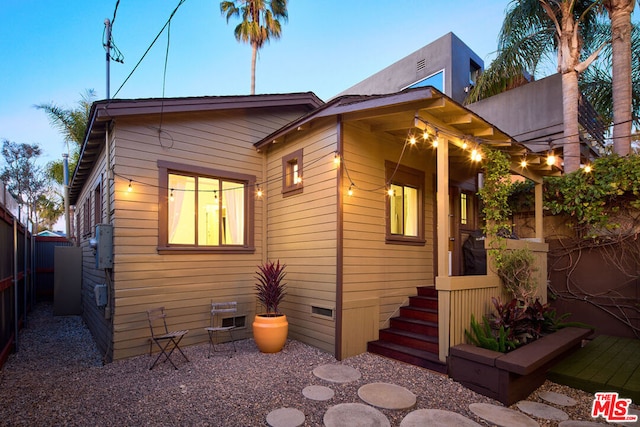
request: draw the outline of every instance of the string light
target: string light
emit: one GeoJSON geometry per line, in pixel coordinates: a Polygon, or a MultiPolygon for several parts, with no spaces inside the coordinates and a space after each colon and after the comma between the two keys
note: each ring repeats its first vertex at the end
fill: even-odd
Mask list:
{"type": "Polygon", "coordinates": [[[334,156],[334,163],[336,166],[340,164],[340,157],[337,151],[336,153],[335,151],[334,156]]]}
{"type": "Polygon", "coordinates": [[[553,153],[549,153],[549,154],[546,159],[546,161],[547,165],[552,166],[556,163],[556,157],[553,153]]]}
{"type": "Polygon", "coordinates": [[[133,180],[129,179],[129,183],[127,191],[130,192],[132,192],[133,191],[132,186],[132,181],[133,180]]]}
{"type": "Polygon", "coordinates": [[[435,148],[437,148],[439,144],[439,136],[437,132],[436,131],[434,138],[432,142],[432,146],[435,148]]]}
{"type": "Polygon", "coordinates": [[[409,138],[409,142],[411,145],[415,145],[416,143],[416,139],[414,135],[411,135],[409,138]]]}
{"type": "Polygon", "coordinates": [[[478,162],[482,160],[482,156],[478,149],[474,148],[471,153],[471,155],[470,157],[472,161],[478,162]]]}
{"type": "Polygon", "coordinates": [[[527,162],[526,153],[525,153],[522,158],[520,164],[520,165],[522,168],[526,168],[527,166],[527,162]]]}
{"type": "Polygon", "coordinates": [[[468,144],[466,140],[464,140],[462,144],[462,149],[465,150],[468,148],[468,144]]]}
{"type": "Polygon", "coordinates": [[[423,133],[423,140],[425,140],[425,141],[429,138],[429,134],[426,129],[425,129],[423,133]]]}
{"type": "Polygon", "coordinates": [[[353,183],[351,183],[348,189],[348,193],[347,191],[348,196],[352,196],[353,194],[353,183]]]}
{"type": "Polygon", "coordinates": [[[586,166],[585,164],[584,171],[585,173],[589,173],[593,170],[592,169],[591,165],[587,164],[586,166]]]}
{"type": "Polygon", "coordinates": [[[173,191],[174,191],[172,187],[170,190],[170,196],[169,198],[172,203],[174,200],[174,195],[173,191]]]}
{"type": "Polygon", "coordinates": [[[258,187],[257,190],[257,197],[261,197],[263,196],[263,192],[261,187],[258,187]]]}
{"type": "Polygon", "coordinates": [[[395,193],[395,192],[390,186],[387,191],[388,196],[393,197],[395,193]]]}

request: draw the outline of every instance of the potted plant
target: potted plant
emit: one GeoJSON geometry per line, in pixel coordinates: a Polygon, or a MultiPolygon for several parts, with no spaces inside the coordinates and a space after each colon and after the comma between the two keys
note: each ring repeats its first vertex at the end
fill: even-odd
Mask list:
{"type": "Polygon", "coordinates": [[[278,261],[276,262],[269,261],[257,267],[260,269],[256,272],[258,281],[255,285],[256,295],[259,302],[266,311],[262,313],[257,313],[254,319],[253,326],[253,334],[256,344],[261,352],[268,353],[274,353],[278,352],[283,348],[287,338],[288,332],[288,322],[286,316],[279,311],[279,306],[286,294],[286,285],[283,281],[286,275],[284,270],[286,266],[278,261]]]}

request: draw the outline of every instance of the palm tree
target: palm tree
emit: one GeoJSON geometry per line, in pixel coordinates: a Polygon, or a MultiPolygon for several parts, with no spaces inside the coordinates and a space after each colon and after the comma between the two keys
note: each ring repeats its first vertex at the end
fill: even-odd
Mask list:
{"type": "Polygon", "coordinates": [[[579,169],[580,161],[579,128],[578,123],[578,106],[579,98],[578,77],[597,57],[603,46],[599,47],[585,59],[581,57],[583,45],[582,32],[589,33],[596,22],[595,2],[586,0],[515,0],[511,2],[499,35],[498,55],[489,68],[481,75],[475,88],[471,92],[466,102],[473,102],[504,90],[522,78],[523,72],[529,70],[535,74],[541,63],[555,55],[557,63],[557,70],[562,76],[564,137],[563,152],[565,171],[570,172],[579,169]]]}
{"type": "MultiPolygon", "coordinates": [[[[36,108],[44,111],[48,116],[50,122],[53,127],[59,130],[67,144],[71,143],[71,146],[68,145],[69,163],[70,170],[73,171],[78,160],[81,147],[83,143],[92,103],[96,96],[94,90],[86,90],[81,96],[81,98],[76,108],[72,109],[64,108],[52,103],[46,103],[35,105],[36,108]]],[[[62,160],[50,162],[47,166],[47,171],[49,176],[59,184],[63,184],[63,165],[62,160]]]]}
{"type": "Polygon", "coordinates": [[[287,0],[236,0],[232,1],[221,1],[220,6],[221,13],[226,16],[227,24],[231,17],[235,17],[242,16],[242,22],[235,27],[234,33],[237,40],[250,44],[252,48],[251,75],[251,95],[255,95],[255,73],[257,53],[264,43],[270,40],[272,37],[276,39],[280,38],[281,32],[281,25],[279,19],[283,19],[285,23],[288,18],[287,9],[287,0]]]}
{"type": "MultiPolygon", "coordinates": [[[[632,54],[630,71],[631,87],[631,102],[627,100],[620,102],[613,94],[613,62],[611,44],[603,51],[598,60],[581,75],[580,86],[583,94],[585,94],[606,125],[613,127],[619,123],[629,123],[631,127],[640,127],[640,57],[632,54]],[[614,110],[616,106],[629,109],[631,116],[627,118],[621,118],[619,114],[614,118],[614,110]]],[[[619,133],[616,132],[613,145],[618,145],[615,149],[618,154],[625,156],[629,149],[629,141],[633,145],[634,134],[631,135],[631,142],[627,139],[629,135],[629,127],[622,129],[618,125],[619,133]]],[[[593,40],[586,39],[587,44],[595,45],[611,40],[611,26],[609,21],[605,22],[604,15],[593,40]]],[[[631,52],[640,52],[640,23],[631,23],[631,52]]]]}
{"type": "Polygon", "coordinates": [[[614,153],[621,155],[629,155],[631,147],[632,112],[632,79],[631,38],[632,30],[631,15],[635,6],[635,0],[605,0],[603,5],[607,12],[611,23],[612,67],[613,127],[613,141],[614,153]]]}

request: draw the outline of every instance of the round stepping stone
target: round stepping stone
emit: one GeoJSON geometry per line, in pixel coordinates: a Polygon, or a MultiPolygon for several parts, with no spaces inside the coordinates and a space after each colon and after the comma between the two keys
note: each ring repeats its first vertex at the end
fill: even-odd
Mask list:
{"type": "Polygon", "coordinates": [[[420,409],[410,413],[400,422],[400,427],[422,427],[426,426],[435,427],[448,427],[452,426],[461,427],[481,427],[481,425],[457,413],[445,410],[431,409],[420,409]]]}
{"type": "Polygon", "coordinates": [[[274,427],[296,427],[301,425],[305,422],[305,417],[304,413],[297,409],[293,408],[281,408],[270,412],[267,416],[266,420],[269,426],[274,427]]]}
{"type": "Polygon", "coordinates": [[[527,401],[519,401],[516,405],[520,410],[526,413],[535,417],[544,419],[548,420],[563,421],[568,420],[569,418],[568,414],[561,410],[546,404],[537,402],[527,401]]]}
{"type": "Polygon", "coordinates": [[[474,403],[469,405],[469,409],[476,415],[481,418],[502,427],[539,427],[538,423],[529,417],[519,412],[505,407],[483,403],[474,403]]]}
{"type": "Polygon", "coordinates": [[[568,421],[563,421],[558,424],[558,427],[597,427],[595,426],[602,427],[603,425],[604,424],[593,422],[585,421],[571,420],[566,420],[568,421]]]}
{"type": "Polygon", "coordinates": [[[570,397],[563,394],[558,393],[554,392],[544,391],[539,393],[539,397],[548,402],[561,406],[575,406],[578,402],[576,400],[570,397]]]}
{"type": "Polygon", "coordinates": [[[372,383],[360,387],[358,391],[358,396],[365,402],[377,407],[387,409],[405,409],[413,407],[416,403],[416,396],[412,392],[405,388],[394,384],[386,383],[372,383]]]}
{"type": "Polygon", "coordinates": [[[339,383],[345,383],[357,380],[361,377],[361,373],[356,369],[347,365],[331,364],[322,365],[314,369],[313,373],[315,376],[330,382],[339,383]]]}
{"type": "Polygon", "coordinates": [[[304,388],[302,392],[305,397],[312,400],[322,401],[331,399],[334,395],[334,391],[331,388],[323,386],[311,385],[313,386],[308,386],[304,388]]]}
{"type": "Polygon", "coordinates": [[[387,417],[380,411],[370,406],[359,403],[344,403],[330,407],[323,416],[324,427],[342,427],[346,426],[353,427],[390,427],[391,425],[387,417]]]}

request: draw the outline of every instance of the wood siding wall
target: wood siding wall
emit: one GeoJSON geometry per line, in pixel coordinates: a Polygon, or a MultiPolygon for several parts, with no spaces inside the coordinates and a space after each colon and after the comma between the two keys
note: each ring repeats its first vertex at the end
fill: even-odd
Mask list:
{"type": "MultiPolygon", "coordinates": [[[[417,295],[416,286],[434,285],[434,182],[435,160],[433,150],[425,148],[408,147],[399,163],[425,172],[424,197],[424,221],[426,244],[421,246],[391,244],[385,243],[385,208],[388,201],[385,186],[385,161],[399,162],[404,141],[395,139],[383,134],[377,134],[355,124],[345,124],[344,137],[344,169],[348,170],[350,176],[343,175],[344,211],[344,266],[343,283],[345,308],[351,305],[376,307],[365,302],[374,298],[379,300],[378,308],[379,312],[374,314],[378,321],[374,336],[362,337],[360,326],[345,322],[343,329],[343,349],[362,348],[348,343],[354,340],[363,341],[366,349],[366,341],[377,338],[377,330],[386,326],[402,305],[407,305],[409,296],[417,295]],[[352,179],[355,185],[353,197],[346,194],[352,179]]],[[[343,358],[351,355],[343,353],[343,358]]]]}
{"type": "Polygon", "coordinates": [[[112,183],[107,179],[106,168],[105,149],[103,149],[98,157],[95,165],[79,197],[75,212],[76,223],[75,227],[78,245],[82,248],[83,257],[82,264],[82,294],[83,318],[93,336],[99,350],[107,361],[112,359],[112,328],[109,310],[112,306],[105,312],[105,308],[96,306],[94,292],[94,287],[99,284],[107,284],[107,277],[104,270],[97,270],[94,251],[90,246],[90,239],[95,237],[95,224],[104,223],[108,217],[106,213],[107,206],[106,202],[107,196],[112,187],[112,183]],[[96,195],[94,191],[97,185],[103,183],[102,214],[96,213],[94,200],[96,195]],[[90,227],[87,231],[83,228],[86,217],[90,227]]]}
{"type": "MultiPolygon", "coordinates": [[[[255,253],[229,254],[158,254],[158,194],[167,190],[158,187],[158,160],[252,175],[260,180],[263,168],[262,155],[254,149],[253,144],[297,117],[302,113],[293,111],[275,113],[269,110],[164,116],[160,132],[158,119],[118,119],[112,134],[112,168],[114,172],[111,194],[112,222],[114,229],[114,268],[112,274],[115,291],[113,297],[113,360],[147,353],[149,332],[146,310],[156,306],[165,306],[170,327],[191,330],[182,342],[187,345],[205,342],[207,338],[204,329],[209,320],[209,305],[212,300],[235,300],[239,302],[238,316],[246,315],[245,337],[250,336],[255,303],[253,287],[255,270],[263,257],[263,200],[255,199],[254,232],[256,247],[255,253]],[[127,192],[130,179],[134,191],[127,192]]],[[[85,280],[90,283],[96,264],[92,253],[88,248],[85,252],[85,280]]],[[[94,188],[85,186],[77,206],[82,206],[88,191],[94,188]]],[[[95,176],[106,167],[101,162],[96,168],[95,176]]],[[[86,299],[85,306],[93,304],[86,299]]]]}
{"type": "Polygon", "coordinates": [[[281,310],[287,315],[289,323],[289,337],[299,340],[329,352],[335,353],[336,266],[337,256],[337,168],[334,162],[334,154],[337,149],[337,123],[333,120],[316,121],[312,127],[288,136],[285,142],[272,145],[267,152],[266,196],[268,200],[267,225],[267,249],[266,258],[273,261],[278,260],[286,264],[288,292],[281,310]],[[303,192],[286,196],[282,194],[282,158],[299,149],[303,150],[302,174],[303,192]],[[313,306],[333,310],[333,318],[312,313],[313,306]]]}

